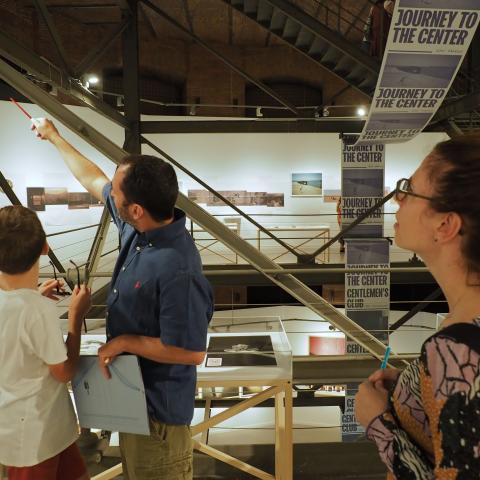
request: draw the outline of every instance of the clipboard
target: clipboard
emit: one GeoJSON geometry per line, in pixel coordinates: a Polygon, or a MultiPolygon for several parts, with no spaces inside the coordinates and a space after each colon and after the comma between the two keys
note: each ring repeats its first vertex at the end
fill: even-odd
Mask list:
{"type": "Polygon", "coordinates": [[[98,367],[98,357],[91,355],[82,355],[79,360],[78,370],[72,382],[72,388],[79,421],[81,427],[145,435],[150,435],[149,420],[144,386],[138,359],[135,355],[119,355],[109,367],[112,377],[107,381],[98,367]]]}

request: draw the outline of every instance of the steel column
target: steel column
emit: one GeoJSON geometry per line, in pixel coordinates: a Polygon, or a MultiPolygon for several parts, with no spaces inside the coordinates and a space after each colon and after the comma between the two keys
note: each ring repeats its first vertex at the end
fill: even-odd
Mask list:
{"type": "Polygon", "coordinates": [[[138,20],[138,4],[137,0],[125,0],[129,7],[122,9],[122,15],[124,19],[128,24],[122,35],[123,78],[124,102],[124,110],[126,119],[128,124],[128,128],[125,133],[125,142],[123,148],[130,153],[135,154],[141,154],[140,129],[140,95],[139,72],[138,20]]]}

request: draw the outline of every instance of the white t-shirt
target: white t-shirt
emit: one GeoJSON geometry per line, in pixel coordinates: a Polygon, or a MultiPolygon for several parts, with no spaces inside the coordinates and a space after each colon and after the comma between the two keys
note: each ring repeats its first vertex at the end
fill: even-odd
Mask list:
{"type": "Polygon", "coordinates": [[[20,289],[11,291],[0,290],[0,464],[11,466],[28,466],[35,465],[58,454],[74,442],[78,436],[77,422],[72,403],[66,385],[59,382],[51,375],[47,365],[59,364],[67,359],[66,348],[61,331],[55,306],[52,301],[29,289],[20,289]]]}

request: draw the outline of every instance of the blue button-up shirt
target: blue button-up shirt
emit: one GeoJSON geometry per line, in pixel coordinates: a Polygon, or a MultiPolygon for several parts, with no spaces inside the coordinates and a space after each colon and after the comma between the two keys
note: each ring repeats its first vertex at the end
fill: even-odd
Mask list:
{"type": "MultiPolygon", "coordinates": [[[[130,225],[120,219],[111,195],[111,184],[106,184],[103,193],[105,202],[120,233],[120,252],[112,278],[110,291],[107,301],[107,337],[111,339],[123,334],[140,335],[158,338],[165,344],[193,351],[205,351],[207,328],[213,313],[213,298],[211,286],[203,275],[201,260],[192,238],[185,228],[185,213],[175,208],[175,218],[171,224],[143,233],[138,232],[130,225]]],[[[196,380],[196,367],[191,365],[163,364],[139,357],[150,416],[163,423],[182,425],[190,424],[193,415],[196,380]]]]}

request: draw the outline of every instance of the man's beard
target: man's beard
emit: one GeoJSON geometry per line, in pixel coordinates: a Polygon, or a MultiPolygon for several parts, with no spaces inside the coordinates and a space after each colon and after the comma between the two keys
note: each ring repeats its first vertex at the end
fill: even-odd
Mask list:
{"type": "Polygon", "coordinates": [[[136,228],[135,222],[128,212],[128,205],[122,205],[118,210],[118,215],[122,221],[123,221],[129,224],[135,228],[136,228]]]}

